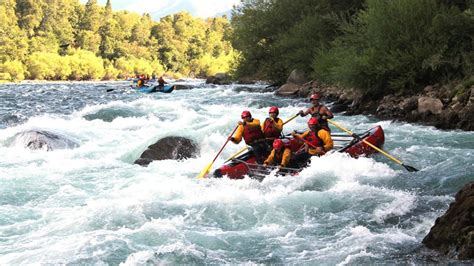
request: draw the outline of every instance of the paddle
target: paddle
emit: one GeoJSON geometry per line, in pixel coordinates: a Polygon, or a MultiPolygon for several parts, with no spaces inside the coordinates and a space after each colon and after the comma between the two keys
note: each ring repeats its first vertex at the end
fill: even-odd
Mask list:
{"type": "Polygon", "coordinates": [[[232,160],[243,152],[249,148],[246,146],[243,147],[237,152],[225,161],[224,163],[228,163],[227,162],[232,160]]]}
{"type": "Polygon", "coordinates": [[[203,178],[209,173],[210,169],[215,161],[223,150],[226,145],[229,141],[232,136],[239,126],[238,124],[234,129],[230,135],[227,139],[226,141],[219,151],[210,164],[207,165],[201,172],[198,176],[197,178],[201,179],[203,178]]]}
{"type": "Polygon", "coordinates": [[[295,137],[304,142],[310,146],[315,149],[319,148],[318,147],[308,141],[301,137],[297,135],[292,135],[295,137]]]}
{"type": "MultiPolygon", "coordinates": [[[[245,146],[225,161],[224,163],[226,163],[232,160],[243,152],[249,148],[246,146],[245,146]]],[[[296,118],[299,114],[298,112],[297,114],[293,116],[283,123],[283,125],[284,125],[296,118]]]]}
{"type": "Polygon", "coordinates": [[[283,123],[283,125],[284,125],[296,118],[298,115],[299,117],[299,113],[296,114],[283,123]]]}
{"type": "Polygon", "coordinates": [[[371,143],[365,140],[360,138],[357,134],[353,133],[347,129],[341,126],[335,122],[329,119],[327,119],[328,122],[340,129],[344,131],[353,137],[364,142],[366,144],[382,154],[391,160],[398,164],[402,166],[410,172],[415,172],[420,170],[408,165],[406,165],[402,162],[389,154],[383,150],[377,147],[371,143]]]}

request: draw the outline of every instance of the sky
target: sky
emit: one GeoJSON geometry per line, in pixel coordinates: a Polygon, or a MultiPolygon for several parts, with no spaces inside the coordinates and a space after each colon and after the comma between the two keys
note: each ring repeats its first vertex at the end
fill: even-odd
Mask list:
{"type": "MultiPolygon", "coordinates": [[[[233,5],[238,5],[241,0],[111,0],[113,11],[126,10],[139,13],[139,14],[148,13],[156,20],[164,16],[182,11],[187,11],[194,16],[204,18],[218,16],[229,13],[228,12],[232,9],[233,5]]],[[[99,5],[105,5],[107,0],[98,0],[99,5]]],[[[80,0],[81,3],[85,4],[88,0],[80,0]]]]}

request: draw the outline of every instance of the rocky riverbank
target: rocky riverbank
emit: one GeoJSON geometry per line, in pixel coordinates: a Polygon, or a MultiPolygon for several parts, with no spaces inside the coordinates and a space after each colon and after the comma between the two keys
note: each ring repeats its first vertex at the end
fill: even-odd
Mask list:
{"type": "MultiPolygon", "coordinates": [[[[421,93],[409,95],[405,94],[387,95],[383,97],[374,97],[356,90],[331,86],[326,86],[316,81],[307,82],[301,72],[293,71],[285,84],[277,89],[275,93],[280,96],[305,97],[314,92],[319,92],[325,99],[334,103],[331,109],[336,112],[344,112],[348,115],[359,114],[374,115],[381,119],[391,119],[432,125],[442,129],[460,129],[470,131],[474,130],[474,86],[461,90],[459,86],[455,89],[451,89],[445,86],[426,86],[421,93]]],[[[428,235],[422,240],[426,247],[436,250],[448,258],[467,260],[474,259],[474,182],[470,182],[455,195],[455,200],[443,216],[438,218],[428,235]]]]}
{"type": "Polygon", "coordinates": [[[429,248],[433,249],[450,258],[465,260],[474,259],[474,182],[471,182],[463,187],[455,196],[455,201],[451,203],[449,208],[444,215],[438,218],[427,236],[423,239],[423,243],[429,248]]]}
{"type": "Polygon", "coordinates": [[[470,131],[474,130],[474,85],[467,89],[460,89],[460,85],[453,88],[446,86],[433,85],[427,86],[419,93],[413,94],[404,93],[392,94],[381,97],[375,97],[369,94],[353,89],[325,85],[317,81],[306,81],[303,74],[293,71],[285,84],[276,90],[276,94],[280,96],[305,97],[314,92],[320,92],[324,100],[334,102],[333,111],[338,112],[345,111],[345,115],[354,115],[358,114],[373,115],[381,119],[390,119],[431,125],[441,129],[460,129],[470,131]]]}

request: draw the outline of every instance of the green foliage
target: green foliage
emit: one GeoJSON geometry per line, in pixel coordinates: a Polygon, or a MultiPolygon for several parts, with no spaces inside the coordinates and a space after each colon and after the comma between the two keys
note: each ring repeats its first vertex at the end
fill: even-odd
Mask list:
{"type": "Polygon", "coordinates": [[[86,4],[85,9],[83,15],[80,20],[79,24],[79,28],[82,30],[97,32],[100,26],[101,16],[102,10],[97,4],[97,0],[89,0],[86,4]]]}
{"type": "Polygon", "coordinates": [[[18,19],[15,13],[16,4],[14,0],[3,0],[0,4],[0,63],[7,61],[18,60],[23,60],[27,54],[28,44],[28,40],[25,32],[21,30],[18,24],[18,19]]]}
{"type": "Polygon", "coordinates": [[[119,78],[124,78],[131,77],[135,76],[134,70],[134,66],[132,65],[131,60],[129,60],[126,58],[118,58],[115,62],[114,67],[117,69],[119,78]]]}
{"type": "Polygon", "coordinates": [[[162,64],[157,60],[153,60],[150,64],[151,65],[152,73],[158,76],[162,76],[165,71],[165,70],[162,64]]]}
{"type": "Polygon", "coordinates": [[[242,54],[243,60],[236,74],[242,76],[255,74],[261,78],[271,79],[280,82],[286,79],[292,69],[298,68],[308,73],[311,71],[311,63],[316,50],[325,46],[336,37],[338,33],[339,17],[343,14],[350,14],[361,7],[362,0],[331,1],[327,0],[278,0],[273,1],[259,0],[244,1],[242,5],[236,9],[232,22],[234,29],[233,44],[242,54]]]}
{"type": "Polygon", "coordinates": [[[111,80],[115,79],[119,76],[119,72],[113,65],[110,61],[106,60],[105,63],[105,73],[102,79],[105,80],[111,80]]]}
{"type": "Polygon", "coordinates": [[[31,0],[17,0],[16,10],[18,18],[18,23],[21,28],[29,35],[27,36],[33,36],[36,28],[38,28],[43,18],[43,6],[41,1],[31,0]]]}
{"type": "Polygon", "coordinates": [[[187,76],[202,76],[214,74],[217,72],[229,72],[234,64],[235,52],[228,38],[231,31],[229,21],[223,18],[218,18],[210,19],[205,21],[193,18],[189,13],[183,12],[162,18],[159,23],[151,28],[152,47],[156,49],[157,59],[161,62],[167,71],[178,72],[187,76]]]}
{"type": "Polygon", "coordinates": [[[402,90],[411,90],[421,88],[425,85],[471,75],[474,56],[472,49],[472,36],[474,36],[474,20],[469,10],[462,12],[455,7],[449,8],[431,0],[399,0],[395,1],[385,0],[368,0],[366,9],[360,12],[353,22],[344,22],[342,28],[344,33],[333,42],[330,48],[319,50],[313,62],[314,74],[316,78],[333,83],[339,82],[345,85],[354,86],[378,94],[382,94],[402,90]]]}
{"type": "Polygon", "coordinates": [[[46,5],[42,8],[45,15],[42,20],[36,32],[40,35],[47,36],[50,38],[55,38],[59,44],[71,44],[74,40],[74,26],[78,19],[79,14],[75,14],[75,10],[77,7],[79,5],[72,0],[45,0],[46,5]]]}
{"type": "Polygon", "coordinates": [[[19,81],[24,79],[25,77],[25,70],[23,65],[20,61],[16,60],[14,61],[7,61],[2,64],[0,64],[0,80],[19,81]]]}
{"type": "Polygon", "coordinates": [[[200,72],[194,73],[197,76],[204,77],[210,75],[214,75],[217,73],[228,73],[232,72],[233,68],[233,62],[237,61],[239,54],[236,52],[231,52],[227,54],[223,53],[216,57],[211,54],[207,54],[197,60],[194,60],[191,65],[191,68],[200,72]]]}
{"type": "Polygon", "coordinates": [[[88,0],[84,6],[77,0],[0,0],[0,64],[7,62],[19,62],[26,66],[26,71],[8,66],[9,72],[2,72],[2,78],[15,79],[29,78],[34,79],[106,79],[131,76],[137,74],[180,73],[186,75],[204,75],[220,71],[232,71],[231,66],[235,66],[235,53],[228,39],[231,31],[229,21],[223,18],[205,20],[193,17],[187,13],[179,13],[163,19],[159,22],[153,21],[148,14],[141,15],[125,11],[113,12],[112,1],[108,0],[105,7],[98,5],[96,0],[88,0]],[[18,69],[18,74],[10,73],[12,69],[18,69]]]}
{"type": "Polygon", "coordinates": [[[123,78],[136,76],[138,74],[153,75],[161,75],[164,71],[164,67],[157,61],[148,61],[143,59],[132,57],[128,57],[126,58],[120,58],[115,61],[115,67],[118,72],[118,77],[123,78]]]}
{"type": "Polygon", "coordinates": [[[471,76],[463,82],[462,85],[465,89],[470,89],[473,85],[474,87],[474,76],[471,76]]]}
{"type": "Polygon", "coordinates": [[[62,57],[56,53],[42,52],[35,52],[29,56],[26,62],[27,70],[29,74],[29,78],[33,79],[37,79],[44,80],[42,79],[53,80],[64,80],[68,78],[71,73],[71,69],[69,63],[68,57],[62,57]]]}
{"type": "Polygon", "coordinates": [[[93,52],[85,50],[78,49],[68,56],[71,72],[69,78],[77,80],[84,80],[93,79],[97,80],[102,78],[105,74],[104,63],[103,59],[96,56],[93,52]]]}
{"type": "Polygon", "coordinates": [[[95,53],[98,53],[101,42],[101,38],[99,34],[93,31],[87,30],[82,30],[84,31],[80,31],[77,37],[76,41],[77,45],[83,49],[91,51],[95,53]]]}
{"type": "Polygon", "coordinates": [[[56,38],[52,32],[47,32],[49,33],[43,33],[40,35],[35,36],[29,39],[29,53],[40,52],[46,52],[57,53],[59,48],[59,44],[56,38]]]}

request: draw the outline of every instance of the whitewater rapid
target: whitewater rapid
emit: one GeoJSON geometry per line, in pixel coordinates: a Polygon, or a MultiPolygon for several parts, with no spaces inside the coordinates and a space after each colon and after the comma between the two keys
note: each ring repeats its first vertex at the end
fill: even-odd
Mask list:
{"type": "MultiPolygon", "coordinates": [[[[313,159],[311,165],[297,176],[269,176],[261,182],[247,178],[241,180],[196,178],[202,169],[210,163],[238,121],[243,110],[249,109],[254,117],[264,120],[271,105],[280,106],[280,117],[287,119],[310,104],[302,99],[287,99],[275,97],[271,92],[259,93],[265,85],[207,85],[201,80],[179,81],[193,89],[177,90],[170,94],[142,94],[129,90],[127,82],[119,82],[0,85],[0,154],[0,227],[0,265],[37,264],[277,264],[429,263],[420,243],[435,221],[447,208],[457,190],[465,183],[474,179],[474,136],[472,132],[442,131],[430,127],[391,121],[380,121],[368,116],[344,116],[336,114],[335,120],[355,132],[361,132],[380,124],[385,130],[385,151],[422,171],[411,174],[382,156],[355,159],[339,152],[313,159]],[[183,136],[195,141],[200,149],[197,157],[179,161],[172,160],[154,161],[147,168],[132,164],[148,146],[165,136],[183,136]],[[25,149],[23,140],[15,138],[16,134],[29,130],[45,130],[65,137],[79,144],[75,148],[50,151],[25,149]]],[[[212,166],[217,167],[243,146],[230,143],[212,166]]],[[[306,118],[297,118],[285,126],[284,132],[305,128],[306,118]]]]}

